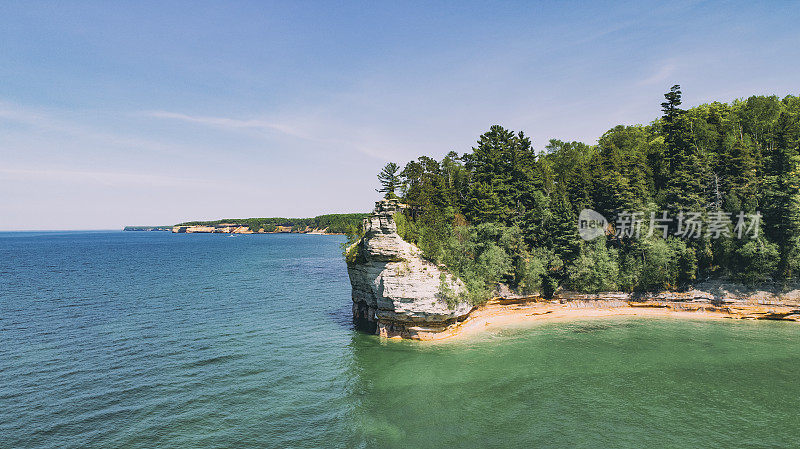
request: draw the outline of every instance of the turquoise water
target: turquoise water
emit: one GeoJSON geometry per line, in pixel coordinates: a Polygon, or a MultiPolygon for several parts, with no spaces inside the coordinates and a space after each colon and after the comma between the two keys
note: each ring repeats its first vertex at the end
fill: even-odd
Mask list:
{"type": "Polygon", "coordinates": [[[0,448],[315,447],[797,447],[800,441],[800,328],[794,323],[623,319],[537,325],[531,328],[499,331],[463,341],[433,344],[387,341],[351,329],[349,283],[339,247],[340,237],[300,235],[178,235],[167,233],[84,232],[80,233],[0,233],[0,448]]]}

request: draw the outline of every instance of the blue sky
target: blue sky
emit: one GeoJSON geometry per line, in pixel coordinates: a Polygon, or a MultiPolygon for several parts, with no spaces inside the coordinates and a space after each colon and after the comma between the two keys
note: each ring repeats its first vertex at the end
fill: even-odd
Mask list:
{"type": "Polygon", "coordinates": [[[377,198],[375,175],[388,160],[403,163],[422,154],[440,157],[452,149],[463,154],[492,123],[527,132],[539,150],[552,138],[592,142],[616,124],[647,123],[658,116],[663,93],[675,82],[683,85],[685,105],[731,100],[755,94],[800,94],[800,2],[499,2],[273,2],[62,2],[8,1],[0,3],[0,202],[0,229],[108,229],[130,224],[170,224],[184,220],[262,216],[311,216],[323,213],[368,211],[377,198]]]}

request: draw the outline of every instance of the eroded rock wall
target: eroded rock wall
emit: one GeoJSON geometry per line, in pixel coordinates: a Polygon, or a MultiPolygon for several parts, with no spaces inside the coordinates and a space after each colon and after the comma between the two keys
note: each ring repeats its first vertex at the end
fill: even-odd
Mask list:
{"type": "Polygon", "coordinates": [[[353,314],[356,324],[386,337],[423,338],[428,334],[440,332],[468,314],[472,307],[460,297],[465,288],[462,282],[436,265],[422,258],[419,248],[405,241],[398,235],[394,215],[401,206],[396,200],[383,200],[376,203],[375,211],[365,221],[365,236],[347,251],[348,271],[352,286],[353,314]]]}

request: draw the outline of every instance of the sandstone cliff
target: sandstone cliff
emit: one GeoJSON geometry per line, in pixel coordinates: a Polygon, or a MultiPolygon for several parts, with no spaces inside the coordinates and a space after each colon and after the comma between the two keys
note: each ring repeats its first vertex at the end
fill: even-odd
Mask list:
{"type": "Polygon", "coordinates": [[[420,250],[414,245],[403,240],[397,233],[394,215],[401,206],[396,200],[383,200],[376,203],[375,211],[364,222],[365,236],[347,250],[348,273],[352,284],[353,314],[355,322],[386,337],[423,338],[442,331],[467,315],[472,308],[462,297],[465,288],[462,282],[436,265],[422,258],[420,250]]]}

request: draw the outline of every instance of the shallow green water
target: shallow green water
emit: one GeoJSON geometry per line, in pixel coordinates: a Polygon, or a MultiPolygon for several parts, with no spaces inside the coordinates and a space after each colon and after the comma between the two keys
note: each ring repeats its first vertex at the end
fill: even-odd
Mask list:
{"type": "Polygon", "coordinates": [[[540,325],[523,330],[506,331],[467,342],[434,346],[428,345],[363,342],[364,351],[357,351],[365,381],[362,423],[369,441],[399,447],[405,441],[417,446],[429,443],[464,446],[538,447],[542,446],[625,447],[746,447],[796,447],[800,433],[800,385],[800,348],[798,327],[787,323],[707,322],[664,319],[617,319],[540,325]]]}
{"type": "Polygon", "coordinates": [[[350,324],[349,284],[336,237],[291,235],[243,236],[110,233],[0,233],[0,448],[131,447],[577,447],[797,447],[800,435],[800,327],[794,323],[652,319],[620,319],[548,324],[499,331],[456,342],[430,343],[387,341],[354,331],[350,324]]]}

